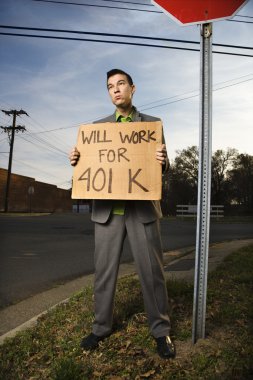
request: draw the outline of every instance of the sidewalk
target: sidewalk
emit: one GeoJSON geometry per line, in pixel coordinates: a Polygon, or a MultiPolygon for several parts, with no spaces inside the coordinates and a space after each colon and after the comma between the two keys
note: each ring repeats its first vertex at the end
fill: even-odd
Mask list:
{"type": "MultiPolygon", "coordinates": [[[[60,303],[65,302],[76,292],[81,291],[83,287],[93,284],[94,275],[92,274],[74,280],[41,293],[6,308],[0,311],[0,344],[2,344],[5,338],[13,337],[18,332],[35,325],[38,318],[43,314],[60,303]]],[[[167,278],[184,279],[182,280],[194,281],[195,259],[195,246],[181,249],[164,253],[164,257],[165,273],[167,278]]],[[[213,270],[223,261],[226,256],[243,247],[253,243],[253,239],[235,240],[227,242],[212,244],[209,249],[209,271],[213,270]]],[[[119,277],[135,273],[135,268],[134,263],[129,263],[120,265],[119,277]]]]}

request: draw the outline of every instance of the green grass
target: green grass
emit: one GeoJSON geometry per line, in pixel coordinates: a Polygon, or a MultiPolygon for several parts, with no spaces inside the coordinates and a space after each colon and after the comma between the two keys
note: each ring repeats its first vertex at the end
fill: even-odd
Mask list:
{"type": "Polygon", "coordinates": [[[206,330],[206,339],[201,339],[193,346],[191,342],[193,286],[185,282],[172,280],[168,282],[169,305],[172,324],[172,333],[177,349],[177,358],[168,362],[160,359],[156,352],[155,342],[150,335],[144,310],[139,281],[133,276],[123,277],[118,283],[115,302],[114,331],[110,337],[101,343],[98,350],[91,352],[83,352],[79,346],[81,338],[91,330],[93,319],[93,288],[89,287],[74,295],[69,302],[61,305],[40,318],[36,326],[6,341],[0,348],[0,380],[34,380],[38,379],[63,380],[80,380],[99,379],[104,380],[153,379],[162,380],[179,379],[194,380],[198,379],[219,380],[244,380],[253,379],[253,246],[249,246],[229,256],[216,271],[209,274],[208,285],[206,330]]]}

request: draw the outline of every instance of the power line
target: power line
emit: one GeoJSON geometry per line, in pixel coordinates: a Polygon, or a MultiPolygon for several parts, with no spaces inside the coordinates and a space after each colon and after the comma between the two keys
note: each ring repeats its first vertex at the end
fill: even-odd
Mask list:
{"type": "MultiPolygon", "coordinates": [[[[138,106],[138,108],[145,107],[155,103],[158,103],[163,101],[180,97],[193,93],[196,93],[197,90],[194,90],[189,92],[189,91],[179,95],[176,95],[169,97],[164,98],[154,101],[141,105],[138,106]]],[[[237,80],[253,75],[253,73],[252,73],[245,75],[232,79],[214,84],[214,86],[218,86],[229,82],[237,80]]],[[[241,81],[234,84],[232,85],[236,85],[244,82],[245,81],[241,81]]],[[[184,100],[188,98],[183,98],[179,100],[184,100]]],[[[252,79],[250,78],[249,80],[252,80],[253,78],[252,79]]],[[[214,90],[215,91],[219,89],[214,90]]],[[[146,109],[148,109],[147,107],[146,109]]]]}
{"type": "MultiPolygon", "coordinates": [[[[26,137],[32,137],[30,138],[36,141],[36,142],[40,144],[40,145],[36,144],[34,141],[30,141],[30,140],[23,137],[19,137],[22,139],[22,138],[26,141],[36,145],[40,147],[41,149],[41,145],[47,147],[46,148],[46,149],[53,153],[57,152],[59,155],[59,153],[65,157],[67,156],[66,149],[67,151],[67,147],[63,152],[63,150],[59,148],[59,139],[57,139],[57,145],[54,145],[52,141],[52,136],[50,136],[50,141],[48,141],[40,137],[33,135],[33,133],[31,133],[26,137]]],[[[46,131],[45,128],[42,127],[42,128],[44,132],[46,131]]],[[[31,124],[30,122],[29,124],[33,126],[32,122],[31,124]]],[[[31,118],[30,118],[30,119],[34,120],[31,118]]],[[[31,132],[28,130],[27,130],[27,131],[31,132]]],[[[38,122],[37,124],[39,124],[38,122]]]]}
{"type": "MultiPolygon", "coordinates": [[[[147,10],[136,8],[120,7],[103,5],[99,5],[83,3],[75,3],[63,1],[45,0],[32,0],[38,2],[42,2],[53,3],[61,5],[67,5],[84,6],[89,7],[104,8],[125,10],[134,11],[146,12],[153,13],[164,13],[160,11],[147,10]]],[[[143,5],[145,4],[141,4],[139,5],[143,5]]]]}
{"type": "Polygon", "coordinates": [[[60,180],[60,177],[56,177],[55,174],[51,174],[43,170],[38,168],[37,166],[37,168],[32,165],[26,163],[20,160],[12,159],[16,162],[31,168],[35,170],[36,170],[36,172],[40,171],[38,172],[43,173],[50,176],[50,177],[59,178],[60,180]]]}
{"type": "Polygon", "coordinates": [[[37,140],[37,142],[46,146],[49,148],[53,149],[54,150],[58,153],[62,154],[65,158],[67,155],[66,151],[64,151],[60,149],[56,146],[53,144],[49,142],[44,140],[43,138],[36,136],[32,136],[28,135],[27,137],[31,137],[33,139],[37,140]]]}
{"type": "Polygon", "coordinates": [[[39,35],[28,34],[14,33],[8,33],[0,32],[0,35],[13,36],[27,37],[38,38],[52,39],[65,40],[77,41],[96,42],[105,43],[120,44],[125,45],[142,46],[153,47],[168,48],[182,50],[195,51],[199,51],[199,49],[184,48],[176,47],[172,47],[161,45],[155,45],[138,43],[134,43],[119,41],[100,40],[92,39],[85,39],[81,38],[63,37],[57,36],[39,35]]]}
{"type": "Polygon", "coordinates": [[[99,0],[102,2],[109,2],[120,3],[127,4],[140,5],[144,6],[153,7],[155,6],[152,4],[146,4],[137,2],[127,1],[110,0],[99,0]]]}
{"type": "Polygon", "coordinates": [[[242,23],[249,24],[253,24],[253,22],[249,21],[235,20],[228,19],[227,21],[232,22],[242,23]]]}
{"type": "MultiPolygon", "coordinates": [[[[158,105],[142,109],[141,110],[143,111],[151,109],[156,108],[170,104],[179,102],[183,100],[185,100],[199,96],[199,94],[195,94],[195,95],[190,96],[180,99],[158,105]]],[[[250,79],[242,81],[238,83],[228,85],[221,87],[217,89],[212,90],[214,91],[219,91],[219,90],[234,86],[238,84],[244,83],[249,81],[253,80],[253,78],[250,78],[250,79]]]]}
{"type": "MultiPolygon", "coordinates": [[[[54,32],[61,33],[79,34],[90,35],[100,36],[107,37],[118,37],[134,39],[142,39],[158,41],[171,42],[190,44],[195,44],[199,45],[201,42],[196,41],[176,39],[172,39],[160,37],[155,37],[135,35],[123,34],[112,33],[96,32],[92,32],[76,30],[56,29],[48,28],[26,27],[17,26],[9,25],[0,25],[0,28],[7,29],[27,30],[32,31],[54,32]]],[[[238,45],[222,44],[214,43],[211,45],[215,46],[233,48],[253,50],[253,47],[244,46],[238,45]]]]}
{"type": "Polygon", "coordinates": [[[239,15],[235,15],[235,17],[237,17],[248,18],[253,19],[253,16],[239,15]]]}
{"type": "Polygon", "coordinates": [[[8,25],[0,25],[0,28],[5,29],[10,29],[25,30],[36,31],[53,32],[62,33],[77,34],[92,35],[108,37],[119,37],[126,38],[143,39],[160,41],[173,42],[183,43],[194,44],[199,44],[199,42],[195,41],[184,40],[172,39],[155,37],[141,36],[136,35],[120,34],[113,33],[91,32],[74,30],[54,29],[44,28],[28,27],[24,27],[8,25]]]}
{"type": "MultiPolygon", "coordinates": [[[[118,3],[129,4],[145,6],[150,7],[154,7],[154,5],[152,4],[148,4],[136,2],[119,0],[99,0],[102,2],[118,3]]],[[[32,1],[57,3],[61,4],[78,5],[83,5],[83,3],[77,3],[61,1],[38,0],[32,0],[32,1]]],[[[253,16],[239,15],[235,15],[235,17],[252,18],[253,18],[253,16]]],[[[159,12],[162,13],[164,12],[159,12]]]]}
{"type": "MultiPolygon", "coordinates": [[[[55,148],[60,150],[60,146],[58,145],[62,145],[61,152],[63,148],[65,154],[71,147],[70,145],[66,144],[66,140],[65,142],[61,137],[52,135],[51,134],[49,143],[55,148]],[[55,141],[52,141],[53,140],[55,141]]],[[[31,123],[32,122],[28,123],[33,127],[33,131],[35,127],[36,128],[37,124],[42,129],[42,133],[46,131],[46,128],[43,126],[38,122],[31,117],[30,116],[30,120],[34,121],[31,123]]],[[[35,133],[31,132],[27,127],[27,130],[29,133],[28,137],[29,136],[37,135],[35,131],[35,133]]],[[[49,142],[46,140],[44,140],[45,144],[49,142]]],[[[38,133],[40,133],[39,131],[38,133]]]]}
{"type": "MultiPolygon", "coordinates": [[[[99,117],[84,121],[75,125],[53,129],[48,130],[41,132],[35,132],[31,135],[49,133],[57,131],[75,128],[79,128],[80,124],[84,124],[98,120],[106,116],[107,115],[101,115],[99,117]]],[[[172,99],[196,92],[198,90],[192,90],[194,91],[184,93],[182,94],[176,95],[151,102],[141,105],[138,106],[138,109],[144,110],[148,110],[154,108],[156,107],[149,107],[148,107],[144,109],[143,107],[145,107],[151,104],[156,103],[163,101],[167,99],[172,99]]],[[[231,79],[227,81],[220,82],[214,85],[218,86],[228,82],[234,81],[248,76],[252,75],[252,73],[246,75],[231,79]]],[[[223,89],[227,87],[234,86],[248,81],[253,80],[253,78],[250,78],[250,79],[233,84],[221,87],[217,89],[213,90],[213,91],[217,91],[223,89]]],[[[176,102],[178,102],[192,98],[198,96],[198,94],[194,94],[193,96],[190,96],[179,99],[178,98],[176,102]]],[[[158,105],[157,107],[174,103],[174,101],[170,102],[168,102],[164,104],[158,105]]]]}
{"type": "Polygon", "coordinates": [[[38,137],[39,136],[31,136],[27,135],[26,137],[22,136],[18,137],[32,144],[37,146],[42,149],[46,149],[50,152],[55,154],[56,153],[59,155],[63,156],[65,158],[68,156],[66,152],[62,151],[53,145],[47,142],[43,141],[43,139],[38,137]],[[36,142],[29,140],[29,136],[30,137],[36,141],[38,142],[36,142]],[[41,144],[45,146],[44,147],[42,146],[41,145],[41,144]],[[40,145],[37,144],[39,143],[40,145]]]}
{"type": "MultiPolygon", "coordinates": [[[[80,3],[63,1],[47,0],[33,0],[31,1],[41,2],[52,3],[60,5],[68,5],[81,6],[92,7],[103,8],[116,9],[123,10],[136,11],[153,13],[157,13],[161,14],[165,12],[160,11],[156,11],[144,9],[135,8],[123,7],[119,7],[103,5],[94,4],[80,3]]],[[[144,6],[148,6],[149,5],[145,4],[121,1],[112,0],[111,2],[128,4],[132,4],[144,6]]],[[[232,20],[228,19],[224,21],[236,22],[247,23],[253,23],[251,22],[246,21],[232,20]]],[[[247,17],[251,18],[251,16],[236,15],[236,16],[243,17],[247,17]]],[[[100,0],[103,1],[109,1],[107,0],[100,0]]]]}
{"type": "MultiPolygon", "coordinates": [[[[64,40],[86,42],[92,42],[103,43],[114,44],[127,45],[136,46],[149,47],[158,48],[171,49],[189,51],[199,51],[199,49],[186,48],[171,46],[159,45],[151,44],[137,43],[118,41],[105,40],[89,39],[80,38],[66,37],[55,36],[41,35],[26,34],[16,33],[8,33],[0,32],[0,35],[13,36],[25,37],[36,38],[51,39],[64,40]]],[[[244,54],[238,53],[234,53],[218,51],[213,51],[213,53],[227,55],[246,57],[253,57],[253,55],[244,54]]]]}
{"type": "MultiPolygon", "coordinates": [[[[33,136],[31,137],[35,139],[34,140],[43,145],[46,146],[49,151],[52,152],[51,150],[52,149],[63,155],[66,156],[67,154],[66,152],[68,149],[65,144],[64,142],[63,145],[65,145],[63,149],[66,149],[63,151],[59,146],[59,138],[57,138],[57,145],[53,144],[52,137],[51,135],[50,137],[50,141],[47,141],[43,139],[36,136],[34,138],[33,136]],[[49,149],[50,147],[51,149],[49,149]]],[[[31,123],[32,118],[30,117],[28,122],[27,120],[27,124],[29,124],[33,127],[34,127],[34,123],[31,123]]],[[[43,131],[47,130],[41,126],[37,121],[37,123],[42,129],[43,131]]],[[[28,137],[29,137],[34,134],[33,133],[29,133],[28,137]]],[[[25,138],[23,139],[27,141],[31,143],[34,143],[29,140],[26,140],[25,138]]],[[[30,132],[30,130],[26,128],[27,132],[30,132]]],[[[41,148],[41,145],[39,145],[35,144],[38,146],[41,148]]],[[[21,117],[22,119],[22,116],[21,117]]]]}
{"type": "MultiPolygon", "coordinates": [[[[78,125],[74,125],[65,127],[56,128],[49,130],[42,131],[40,132],[34,132],[29,135],[45,134],[43,133],[45,133],[57,131],[62,130],[73,128],[78,128],[80,124],[76,124],[78,125]]],[[[91,121],[91,123],[94,119],[87,121],[83,123],[83,124],[87,123],[91,121]]]]}

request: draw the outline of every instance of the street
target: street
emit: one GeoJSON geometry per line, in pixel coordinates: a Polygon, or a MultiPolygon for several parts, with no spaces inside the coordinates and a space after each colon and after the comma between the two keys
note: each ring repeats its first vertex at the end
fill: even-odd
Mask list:
{"type": "MultiPolygon", "coordinates": [[[[37,216],[16,216],[0,215],[0,235],[1,247],[0,266],[1,270],[0,281],[0,304],[1,308],[24,299],[30,296],[72,279],[94,271],[93,259],[94,243],[94,227],[89,214],[70,214],[56,214],[37,216]]],[[[162,219],[161,224],[162,239],[164,251],[195,245],[195,221],[175,219],[162,219]]],[[[211,221],[210,242],[219,242],[234,239],[244,239],[253,237],[253,223],[219,223],[211,221]]],[[[132,261],[132,257],[127,240],[122,257],[122,262],[132,261]]]]}

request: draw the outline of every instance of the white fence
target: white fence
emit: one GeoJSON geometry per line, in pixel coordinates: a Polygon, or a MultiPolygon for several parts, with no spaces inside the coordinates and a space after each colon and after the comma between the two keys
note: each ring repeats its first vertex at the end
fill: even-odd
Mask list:
{"type": "MultiPolygon", "coordinates": [[[[177,205],[177,217],[196,217],[197,215],[197,205],[177,205]]],[[[211,205],[210,210],[210,217],[221,218],[225,217],[224,216],[224,205],[211,205]]]]}

